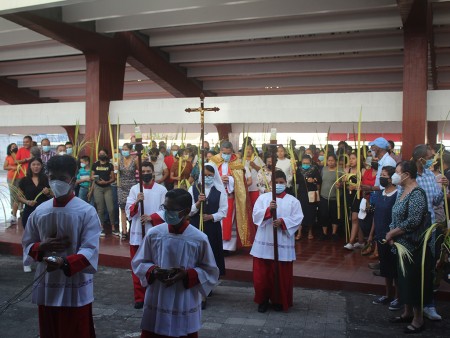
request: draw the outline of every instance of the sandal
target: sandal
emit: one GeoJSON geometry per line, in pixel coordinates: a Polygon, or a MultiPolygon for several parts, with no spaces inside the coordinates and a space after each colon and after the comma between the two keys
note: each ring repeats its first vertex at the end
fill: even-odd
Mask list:
{"type": "Polygon", "coordinates": [[[413,316],[403,317],[404,316],[400,316],[396,317],[393,317],[389,319],[389,322],[392,323],[409,323],[413,320],[413,316]]]}
{"type": "Polygon", "coordinates": [[[419,327],[417,327],[411,324],[410,324],[404,329],[404,333],[407,334],[414,334],[422,332],[425,328],[425,324],[423,324],[419,327]]]}

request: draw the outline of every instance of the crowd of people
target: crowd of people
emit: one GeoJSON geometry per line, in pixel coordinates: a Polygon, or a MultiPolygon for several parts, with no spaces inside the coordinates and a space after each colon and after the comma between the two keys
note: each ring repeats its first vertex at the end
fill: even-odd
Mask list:
{"type": "MultiPolygon", "coordinates": [[[[395,144],[380,137],[358,149],[341,140],[336,149],[330,144],[297,148],[294,140],[286,147],[278,145],[275,150],[265,145],[259,150],[247,136],[237,151],[227,140],[214,150],[207,141],[203,145],[206,157],[203,173],[199,148],[193,145],[179,146],[153,142],[142,155],[140,168],[133,141],[123,144],[120,153],[114,156],[106,149],[99,149],[96,162],[88,156],[73,157],[72,144],[58,145],[53,152],[49,139],[42,139],[40,147],[34,145],[30,136],[26,136],[20,149],[14,143],[8,146],[4,169],[8,171],[8,181],[11,189],[12,223],[17,222],[17,213],[21,210],[21,221],[29,237],[30,216],[37,222],[36,208],[54,197],[64,207],[70,190],[98,214],[98,237],[116,236],[129,243],[132,262],[135,308],[145,308],[142,330],[169,336],[194,333],[200,328],[197,306],[205,307],[207,297],[219,277],[226,273],[225,257],[241,247],[252,247],[255,299],[259,312],[266,312],[271,304],[274,310],[287,310],[292,306],[293,274],[296,241],[333,240],[346,239],[344,250],[358,250],[380,261],[371,265],[385,280],[386,294],[375,299],[372,303],[388,305],[391,310],[404,310],[400,316],[392,318],[393,323],[408,323],[405,333],[416,333],[424,330],[423,316],[440,321],[433,302],[433,269],[439,257],[436,232],[429,244],[423,244],[421,237],[430,224],[447,221],[443,206],[450,177],[450,155],[439,146],[417,145],[410,161],[401,161],[401,156],[394,152],[395,144]],[[188,327],[187,331],[162,327],[155,320],[155,313],[163,308],[167,311],[175,303],[183,304],[191,315],[177,320],[176,327],[188,327]],[[68,158],[72,158],[77,170],[67,169],[63,180],[56,176],[54,164],[68,158]],[[424,277],[420,265],[402,260],[394,243],[400,244],[410,252],[414,262],[420,262],[425,251],[424,277]],[[278,266],[274,260],[274,228],[278,238],[278,266]],[[181,280],[180,287],[165,292],[160,283],[169,286],[181,280]],[[275,177],[276,199],[272,197],[272,177],[275,177]],[[161,297],[149,297],[149,289],[161,297]],[[204,234],[190,230],[189,223],[204,234]],[[156,226],[168,223],[168,229],[156,226]],[[275,269],[280,279],[273,279],[275,269]],[[194,260],[198,254],[204,261],[194,260]],[[429,250],[422,250],[424,245],[429,245],[429,250]],[[443,160],[444,173],[440,170],[443,160]]],[[[32,241],[28,239],[24,256],[36,257],[32,241]]],[[[80,266],[97,266],[88,256],[80,266]]],[[[72,266],[72,259],[63,258],[57,264],[72,266]]],[[[24,271],[30,272],[29,259],[25,259],[24,271]]],[[[172,315],[168,314],[163,321],[175,320],[172,315]]],[[[71,248],[74,256],[79,248],[71,248]]]]}

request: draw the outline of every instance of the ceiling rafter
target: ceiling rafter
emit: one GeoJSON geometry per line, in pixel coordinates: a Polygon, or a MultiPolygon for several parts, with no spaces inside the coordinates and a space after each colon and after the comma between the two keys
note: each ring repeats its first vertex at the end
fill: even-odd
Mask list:
{"type": "Polygon", "coordinates": [[[129,63],[142,73],[173,95],[177,97],[192,96],[196,96],[203,91],[201,84],[187,78],[186,73],[179,68],[173,65],[158,52],[146,44],[138,37],[134,33],[128,32],[124,32],[118,33],[112,38],[95,32],[83,29],[67,23],[51,20],[29,12],[23,13],[9,14],[2,16],[6,19],[34,31],[79,50],[86,54],[93,53],[111,56],[111,52],[117,55],[129,55],[129,63]]]}
{"type": "Polygon", "coordinates": [[[25,88],[17,88],[17,81],[1,77],[0,76],[0,100],[5,102],[9,104],[25,104],[44,103],[48,103],[59,102],[53,99],[40,97],[39,95],[39,91],[32,90],[25,88]]]}

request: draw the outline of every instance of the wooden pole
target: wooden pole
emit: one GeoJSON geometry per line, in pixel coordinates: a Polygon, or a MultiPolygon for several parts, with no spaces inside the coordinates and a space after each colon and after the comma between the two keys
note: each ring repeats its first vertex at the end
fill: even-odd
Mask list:
{"type": "MultiPolygon", "coordinates": [[[[138,161],[139,184],[139,187],[140,193],[143,193],[142,169],[142,151],[144,147],[143,144],[142,139],[142,135],[138,126],[136,126],[135,129],[135,137],[136,137],[134,145],[135,145],[135,150],[137,151],[138,161]]],[[[145,236],[145,222],[141,222],[142,238],[146,237],[145,236]]],[[[141,216],[144,215],[144,202],[140,200],[140,207],[141,213],[140,211],[141,216]]]]}
{"type": "MultiPolygon", "coordinates": [[[[278,250],[278,228],[273,226],[274,253],[274,285],[276,302],[280,301],[279,292],[279,268],[278,263],[279,259],[278,250]]],[[[271,139],[270,142],[272,162],[272,200],[276,202],[276,188],[275,175],[275,171],[277,156],[277,139],[271,139]]],[[[276,209],[271,211],[272,213],[272,218],[274,222],[277,218],[277,213],[276,209]]]]}

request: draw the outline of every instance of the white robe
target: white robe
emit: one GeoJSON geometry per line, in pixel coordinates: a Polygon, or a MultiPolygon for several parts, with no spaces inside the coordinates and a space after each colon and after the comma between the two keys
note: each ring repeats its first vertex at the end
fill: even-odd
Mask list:
{"type": "MultiPolygon", "coordinates": [[[[296,198],[288,194],[281,198],[276,198],[277,208],[277,218],[282,218],[286,226],[287,230],[277,229],[278,237],[278,245],[279,261],[292,261],[296,260],[295,247],[295,233],[298,229],[303,218],[303,214],[300,203],[296,198]]],[[[272,193],[266,193],[258,197],[253,210],[253,221],[258,227],[254,242],[250,254],[255,257],[265,259],[274,259],[274,248],[273,233],[272,218],[264,220],[264,216],[272,200],[272,193]]]]}
{"type": "MultiPolygon", "coordinates": [[[[130,192],[127,198],[125,209],[128,220],[131,219],[130,234],[130,245],[140,245],[142,241],[142,228],[140,219],[141,215],[141,207],[139,202],[138,211],[132,218],[130,214],[130,208],[136,201],[140,191],[138,183],[130,189],[130,192]]],[[[164,203],[167,190],[164,186],[154,183],[152,189],[143,189],[144,197],[144,214],[149,215],[160,211],[160,206],[164,203]]],[[[150,223],[146,223],[145,228],[146,233],[152,226],[150,223]]]]}
{"type": "Polygon", "coordinates": [[[219,273],[207,236],[190,224],[182,234],[174,234],[169,232],[167,222],[150,229],[147,233],[132,262],[132,270],[139,278],[142,286],[147,288],[144,303],[144,310],[141,329],[162,335],[177,337],[198,331],[201,327],[201,295],[206,297],[218,282],[219,273]],[[169,287],[156,280],[149,286],[146,277],[147,271],[155,265],[164,268],[183,267],[187,269],[194,268],[198,274],[199,284],[189,289],[185,289],[183,283],[179,282],[169,287]]]}
{"type": "MultiPolygon", "coordinates": [[[[80,307],[93,302],[93,275],[97,270],[99,250],[99,238],[101,230],[100,223],[96,210],[89,204],[74,196],[65,207],[53,207],[53,199],[41,204],[30,216],[22,240],[24,252],[28,254],[34,243],[40,242],[56,234],[56,238],[69,237],[72,246],[61,252],[56,252],[57,256],[65,257],[74,254],[81,254],[89,261],[90,266],[70,277],[65,276],[61,269],[46,273],[44,278],[32,292],[32,302],[39,305],[65,307],[80,307]]],[[[38,262],[35,277],[41,274],[48,265],[44,262],[38,262]]],[[[27,263],[32,263],[32,257],[27,256],[27,263]]],[[[43,256],[51,256],[52,252],[46,252],[43,256]]]]}

